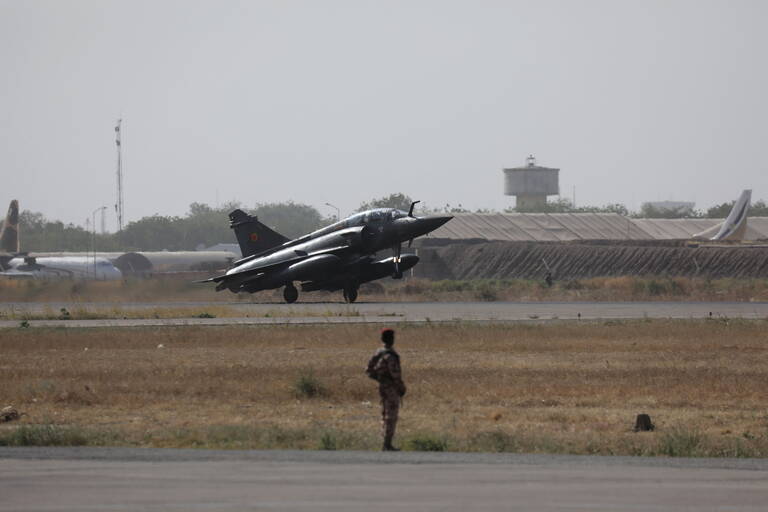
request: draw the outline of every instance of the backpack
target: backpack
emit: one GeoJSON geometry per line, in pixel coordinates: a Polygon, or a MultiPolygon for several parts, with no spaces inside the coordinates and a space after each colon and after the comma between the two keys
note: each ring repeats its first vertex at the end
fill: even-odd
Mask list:
{"type": "Polygon", "coordinates": [[[382,351],[377,351],[374,355],[369,361],[366,368],[365,372],[368,377],[374,380],[379,381],[380,377],[376,368],[383,354],[382,351]]]}
{"type": "Polygon", "coordinates": [[[393,351],[388,349],[379,349],[369,361],[365,372],[368,377],[381,383],[382,378],[389,376],[387,370],[381,363],[384,355],[389,354],[397,358],[397,354],[393,351]]]}

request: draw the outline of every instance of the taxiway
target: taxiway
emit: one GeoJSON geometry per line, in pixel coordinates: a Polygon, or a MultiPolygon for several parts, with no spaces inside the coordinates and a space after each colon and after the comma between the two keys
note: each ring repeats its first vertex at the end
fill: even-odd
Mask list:
{"type": "Polygon", "coordinates": [[[768,461],[752,459],[690,459],[450,453],[225,451],[116,448],[0,448],[0,510],[17,512],[130,510],[135,511],[195,510],[228,511],[384,511],[399,510],[422,511],[506,510],[543,511],[681,511],[713,512],[721,510],[755,512],[764,510],[768,486],[768,461]]]}
{"type": "MultiPolygon", "coordinates": [[[[215,318],[126,319],[122,318],[87,320],[33,320],[28,323],[33,327],[122,327],[145,326],[283,324],[389,323],[414,323],[471,321],[494,322],[538,322],[562,320],[588,320],[666,318],[684,319],[727,318],[768,319],[768,302],[526,302],[441,302],[357,303],[349,305],[342,303],[301,303],[290,305],[274,303],[269,304],[205,302],[147,303],[0,303],[0,313],[13,313],[17,316],[22,313],[39,314],[47,311],[56,312],[59,308],[126,311],[172,308],[194,308],[203,310],[207,307],[225,307],[231,309],[235,316],[215,318]]],[[[0,327],[18,327],[19,320],[2,320],[0,327]]]]}

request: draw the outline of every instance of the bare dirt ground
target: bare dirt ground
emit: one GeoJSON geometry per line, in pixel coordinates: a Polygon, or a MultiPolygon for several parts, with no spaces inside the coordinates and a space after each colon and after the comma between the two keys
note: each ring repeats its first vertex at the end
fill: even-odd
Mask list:
{"type": "MultiPolygon", "coordinates": [[[[550,325],[403,325],[397,332],[408,388],[398,439],[408,449],[650,455],[768,456],[768,400],[765,385],[768,368],[768,325],[765,320],[665,320],[585,322],[550,325]],[[636,413],[649,413],[657,426],[654,432],[632,433],[636,413]]],[[[25,414],[20,421],[0,426],[0,444],[114,444],[163,447],[377,449],[378,411],[376,387],[361,371],[377,344],[377,327],[368,325],[320,326],[197,327],[110,329],[7,329],[0,331],[0,406],[12,405],[25,414]]]]}

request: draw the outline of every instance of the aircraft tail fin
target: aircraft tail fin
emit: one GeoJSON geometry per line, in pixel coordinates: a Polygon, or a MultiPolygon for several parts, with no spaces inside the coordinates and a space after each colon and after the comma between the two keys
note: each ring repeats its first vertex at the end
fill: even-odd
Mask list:
{"type": "Polygon", "coordinates": [[[19,236],[18,232],[19,210],[18,200],[12,200],[9,207],[5,220],[3,224],[2,232],[0,232],[0,251],[11,253],[16,253],[20,252],[19,236]]]}
{"type": "Polygon", "coordinates": [[[746,231],[747,225],[747,215],[751,200],[751,190],[744,190],[736,202],[718,231],[710,240],[716,241],[725,240],[742,240],[746,231]]]}
{"type": "Polygon", "coordinates": [[[258,218],[250,215],[239,209],[236,209],[229,214],[230,222],[230,228],[234,230],[243,258],[250,256],[259,252],[265,251],[289,241],[289,239],[280,234],[258,221],[258,218]]]}

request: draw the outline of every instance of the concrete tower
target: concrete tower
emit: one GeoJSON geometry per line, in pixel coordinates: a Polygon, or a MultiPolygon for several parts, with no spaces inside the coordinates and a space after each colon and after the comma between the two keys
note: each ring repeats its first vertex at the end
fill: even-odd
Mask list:
{"type": "Polygon", "coordinates": [[[523,210],[535,210],[545,208],[547,195],[559,195],[559,169],[538,166],[534,157],[530,155],[526,160],[526,165],[522,167],[504,169],[505,177],[505,195],[514,195],[516,199],[516,209],[523,210]]]}

